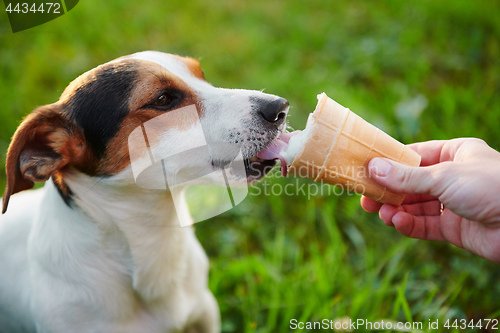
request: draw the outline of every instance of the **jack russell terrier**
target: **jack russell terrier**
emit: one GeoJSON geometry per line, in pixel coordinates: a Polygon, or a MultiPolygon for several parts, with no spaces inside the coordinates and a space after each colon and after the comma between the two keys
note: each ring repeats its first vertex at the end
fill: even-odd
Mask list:
{"type": "MultiPolygon", "coordinates": [[[[285,99],[257,91],[216,88],[205,81],[200,65],[196,60],[158,52],[148,51],[119,58],[84,73],[67,87],[57,102],[37,108],[25,118],[15,133],[9,148],[6,161],[7,185],[3,199],[0,221],[0,332],[102,333],[175,332],[216,332],[220,330],[219,308],[207,286],[208,274],[208,260],[191,227],[178,227],[191,218],[187,209],[174,209],[172,194],[167,190],[161,191],[141,188],[135,182],[128,142],[131,132],[153,118],[187,106],[194,106],[208,141],[236,144],[245,160],[246,172],[244,176],[229,173],[228,177],[245,185],[261,178],[275,165],[276,160],[267,160],[256,156],[276,141],[287,139],[285,132],[288,103],[285,99]],[[42,189],[13,194],[32,188],[35,182],[47,181],[42,189]]],[[[195,126],[171,122],[158,139],[149,141],[152,150],[157,146],[165,150],[175,150],[193,141],[195,126]]],[[[215,156],[201,157],[189,162],[208,165],[216,171],[233,158],[222,151],[215,156]]]]}

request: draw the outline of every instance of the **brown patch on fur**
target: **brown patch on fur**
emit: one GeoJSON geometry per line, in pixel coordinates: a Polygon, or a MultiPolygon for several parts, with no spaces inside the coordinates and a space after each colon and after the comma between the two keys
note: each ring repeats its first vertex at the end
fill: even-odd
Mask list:
{"type": "Polygon", "coordinates": [[[178,60],[182,61],[188,68],[193,75],[198,78],[205,81],[205,78],[199,62],[193,58],[187,57],[182,57],[174,55],[171,55],[178,60]]]}
{"type": "Polygon", "coordinates": [[[62,174],[61,172],[57,172],[51,176],[55,184],[65,196],[71,195],[71,191],[68,186],[64,183],[62,174]]]}
{"type": "MultiPolygon", "coordinates": [[[[131,163],[129,151],[129,137],[132,131],[152,119],[159,116],[164,115],[171,111],[161,111],[146,106],[153,104],[160,94],[166,89],[174,89],[183,93],[183,101],[173,110],[191,105],[195,105],[198,113],[200,113],[201,108],[192,89],[183,81],[158,64],[146,61],[136,60],[141,62],[141,72],[136,85],[132,91],[129,103],[130,113],[123,119],[120,129],[107,146],[106,156],[101,161],[97,170],[97,174],[109,175],[118,173],[124,169],[131,163]]],[[[165,125],[179,129],[184,129],[178,125],[182,122],[168,121],[165,125]]],[[[151,139],[155,135],[150,135],[151,139]]],[[[152,145],[156,142],[151,142],[152,145]]]]}
{"type": "Polygon", "coordinates": [[[81,165],[85,159],[85,147],[81,133],[62,115],[60,105],[56,103],[40,107],[27,116],[15,133],[9,147],[6,163],[7,185],[4,195],[2,213],[5,213],[11,195],[33,187],[35,181],[45,181],[68,165],[81,165]]]}
{"type": "Polygon", "coordinates": [[[180,78],[174,75],[163,67],[155,63],[147,61],[135,60],[140,63],[139,69],[141,73],[133,90],[132,89],[129,105],[131,112],[140,108],[148,104],[153,104],[161,92],[167,89],[174,89],[183,92],[186,103],[195,104],[196,100],[194,93],[190,87],[180,78]]]}
{"type": "MultiPolygon", "coordinates": [[[[150,120],[166,114],[164,112],[148,109],[133,112],[126,116],[122,123],[121,127],[117,134],[110,142],[107,147],[107,152],[106,156],[101,162],[98,169],[98,174],[116,174],[123,170],[131,163],[129,149],[129,137],[132,131],[144,124],[150,120]]],[[[154,135],[155,129],[147,125],[149,144],[153,146],[158,143],[154,138],[158,138],[163,130],[170,128],[183,129],[187,128],[178,126],[179,123],[175,121],[175,115],[168,123],[172,125],[171,127],[167,127],[159,131],[158,135],[154,135]]],[[[193,105],[189,100],[179,106],[179,108],[191,105],[193,105]]],[[[163,122],[162,125],[167,125],[168,122],[163,122]]],[[[182,122],[186,125],[186,119],[182,122]]],[[[147,154],[146,150],[143,154],[147,154]]],[[[193,119],[194,124],[195,119],[193,119]]]]}

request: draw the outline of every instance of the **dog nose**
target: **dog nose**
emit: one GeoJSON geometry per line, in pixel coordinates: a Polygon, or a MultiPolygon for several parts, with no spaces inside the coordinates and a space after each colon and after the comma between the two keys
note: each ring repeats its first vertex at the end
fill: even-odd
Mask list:
{"type": "Polygon", "coordinates": [[[259,111],[262,117],[268,122],[273,124],[278,125],[282,124],[285,120],[287,113],[289,102],[285,99],[280,97],[273,101],[266,103],[259,111]]]}

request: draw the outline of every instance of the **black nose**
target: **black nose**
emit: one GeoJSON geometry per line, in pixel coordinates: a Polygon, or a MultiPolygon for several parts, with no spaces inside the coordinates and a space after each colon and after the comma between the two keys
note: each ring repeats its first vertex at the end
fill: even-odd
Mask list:
{"type": "Polygon", "coordinates": [[[260,115],[268,122],[273,124],[278,125],[282,124],[285,120],[287,113],[287,109],[289,105],[288,101],[283,98],[278,98],[275,100],[270,102],[268,101],[261,101],[260,105],[259,110],[260,115]]]}

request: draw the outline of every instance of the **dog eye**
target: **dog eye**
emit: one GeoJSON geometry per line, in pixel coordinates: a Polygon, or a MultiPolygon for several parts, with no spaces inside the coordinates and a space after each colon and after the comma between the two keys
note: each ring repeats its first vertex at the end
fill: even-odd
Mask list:
{"type": "Polygon", "coordinates": [[[156,109],[160,111],[167,111],[181,104],[183,100],[184,96],[183,92],[177,90],[171,89],[165,89],[156,99],[151,101],[152,102],[142,107],[145,108],[152,108],[156,109]]]}
{"type": "Polygon", "coordinates": [[[165,106],[169,103],[169,99],[165,92],[161,96],[160,95],[156,101],[155,100],[154,106],[160,107],[164,107],[165,106]]]}

